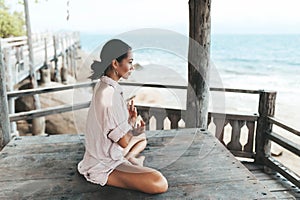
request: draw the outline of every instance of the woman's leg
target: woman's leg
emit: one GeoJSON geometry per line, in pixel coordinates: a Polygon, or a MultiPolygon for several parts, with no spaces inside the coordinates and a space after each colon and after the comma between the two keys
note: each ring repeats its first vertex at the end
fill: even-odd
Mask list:
{"type": "Polygon", "coordinates": [[[168,188],[168,184],[166,179],[161,173],[156,170],[150,168],[139,166],[132,165],[125,163],[124,163],[119,166],[110,174],[108,178],[107,185],[123,188],[128,189],[138,190],[139,191],[151,194],[156,194],[166,192],[168,188]]]}

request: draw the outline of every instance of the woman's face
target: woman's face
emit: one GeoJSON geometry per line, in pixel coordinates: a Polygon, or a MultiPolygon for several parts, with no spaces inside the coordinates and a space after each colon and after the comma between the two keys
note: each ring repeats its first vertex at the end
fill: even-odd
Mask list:
{"type": "Polygon", "coordinates": [[[134,69],[132,62],[133,62],[133,56],[132,51],[128,51],[128,55],[126,59],[125,57],[119,64],[119,66],[117,70],[120,77],[125,78],[123,79],[128,79],[128,78],[131,74],[134,69]]]}

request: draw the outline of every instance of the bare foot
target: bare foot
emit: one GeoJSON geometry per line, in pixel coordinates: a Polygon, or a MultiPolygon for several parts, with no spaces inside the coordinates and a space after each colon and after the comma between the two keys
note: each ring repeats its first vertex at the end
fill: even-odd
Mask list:
{"type": "Polygon", "coordinates": [[[132,163],[134,165],[143,166],[145,158],[145,156],[138,156],[140,157],[135,158],[137,157],[132,157],[128,158],[128,161],[132,163]]]}

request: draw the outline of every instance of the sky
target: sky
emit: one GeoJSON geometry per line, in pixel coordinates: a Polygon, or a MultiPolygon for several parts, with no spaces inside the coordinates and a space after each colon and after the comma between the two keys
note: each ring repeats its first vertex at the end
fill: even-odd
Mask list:
{"type": "MultiPolygon", "coordinates": [[[[34,0],[28,0],[29,6],[32,30],[35,32],[48,31],[75,30],[92,33],[103,34],[118,34],[135,29],[146,28],[159,28],[173,30],[184,34],[188,34],[189,13],[188,0],[104,0],[69,0],[69,6],[67,6],[68,0],[39,0],[39,3],[34,3],[34,0]],[[69,20],[67,20],[67,13],[69,9],[69,20]]],[[[212,34],[300,34],[300,12],[297,10],[300,6],[300,0],[212,0],[211,11],[212,34]]],[[[22,5],[16,5],[17,0],[7,0],[13,9],[22,10],[22,5]]]]}

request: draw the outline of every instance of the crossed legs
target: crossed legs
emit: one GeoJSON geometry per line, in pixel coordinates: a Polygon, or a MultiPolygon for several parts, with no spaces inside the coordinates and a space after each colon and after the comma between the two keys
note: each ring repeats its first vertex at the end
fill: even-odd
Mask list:
{"type": "Polygon", "coordinates": [[[132,137],[132,138],[127,147],[125,148],[123,153],[125,157],[130,163],[124,163],[120,165],[110,174],[108,178],[107,185],[128,189],[132,189],[151,194],[156,194],[166,192],[168,188],[168,183],[165,177],[158,171],[154,169],[143,166],[143,162],[145,158],[144,156],[138,156],[140,152],[144,150],[147,143],[145,134],[140,134],[142,135],[132,137]]]}
{"type": "Polygon", "coordinates": [[[134,165],[144,166],[143,165],[143,164],[145,157],[143,156],[139,156],[139,153],[144,150],[147,144],[146,137],[145,133],[142,134],[138,136],[133,136],[130,141],[127,147],[125,148],[124,149],[123,154],[126,159],[134,165]]]}

